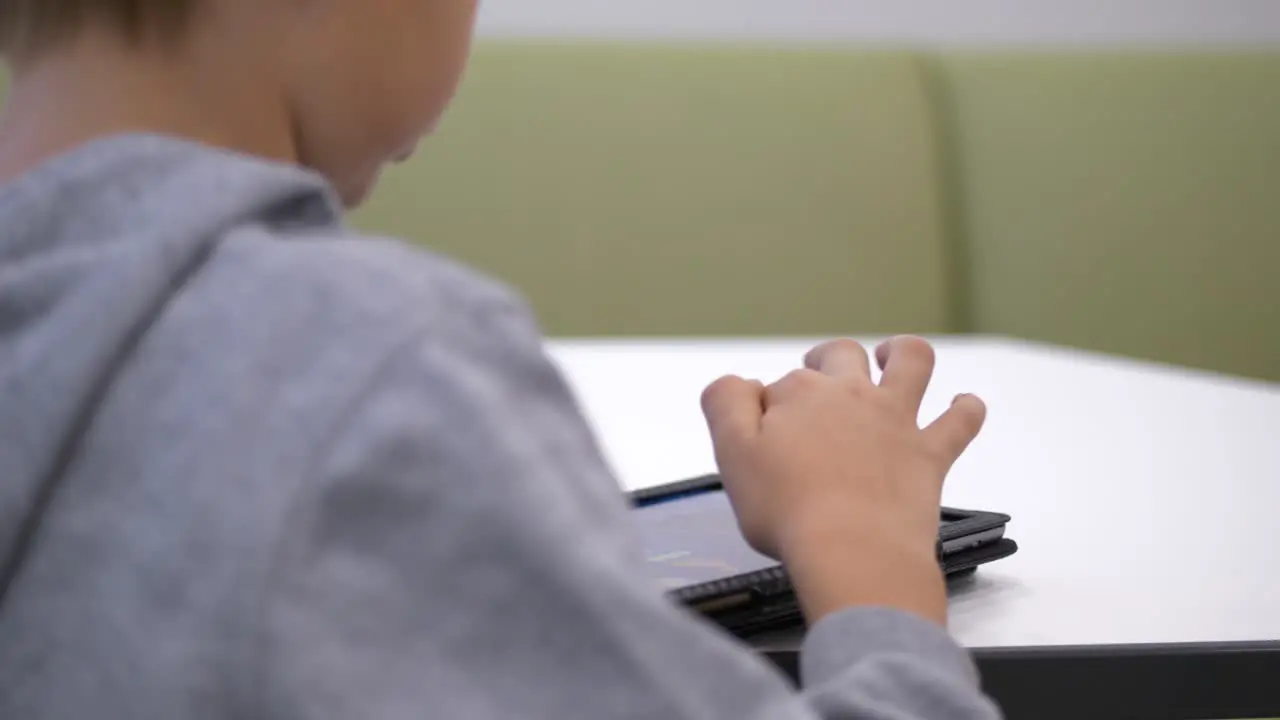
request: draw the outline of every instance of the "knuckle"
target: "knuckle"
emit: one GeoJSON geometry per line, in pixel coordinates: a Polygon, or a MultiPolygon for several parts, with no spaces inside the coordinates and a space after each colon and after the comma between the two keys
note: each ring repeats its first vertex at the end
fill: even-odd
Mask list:
{"type": "Polygon", "coordinates": [[[768,386],[766,390],[768,402],[776,402],[797,394],[806,394],[812,392],[823,380],[822,374],[818,371],[807,369],[797,369],[788,373],[776,382],[768,386]]]}
{"type": "Polygon", "coordinates": [[[782,379],[781,383],[784,387],[800,389],[810,389],[819,385],[823,382],[824,376],[818,371],[807,369],[797,369],[790,372],[782,379]]]}
{"type": "Polygon", "coordinates": [[[828,342],[829,352],[834,354],[845,355],[855,355],[866,356],[866,348],[859,342],[849,338],[840,338],[828,342]]]}
{"type": "Polygon", "coordinates": [[[716,399],[731,389],[740,379],[733,376],[724,376],[714,381],[705,388],[701,396],[701,401],[704,407],[714,403],[716,399]]]}
{"type": "Polygon", "coordinates": [[[936,353],[932,345],[922,337],[910,335],[896,337],[893,343],[893,349],[896,354],[901,354],[932,365],[936,359],[936,353]]]}
{"type": "Polygon", "coordinates": [[[865,356],[866,350],[858,341],[848,338],[837,338],[823,343],[813,348],[806,356],[806,364],[812,366],[821,364],[822,359],[853,353],[861,353],[865,356]]]}

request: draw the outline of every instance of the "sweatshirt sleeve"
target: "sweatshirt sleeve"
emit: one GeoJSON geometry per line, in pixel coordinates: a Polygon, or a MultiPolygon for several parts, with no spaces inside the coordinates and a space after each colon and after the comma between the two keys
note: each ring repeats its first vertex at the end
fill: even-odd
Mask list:
{"type": "Polygon", "coordinates": [[[642,552],[628,525],[627,508],[566,385],[544,355],[534,327],[519,313],[495,312],[450,333],[426,333],[389,356],[320,456],[281,538],[261,619],[260,716],[317,720],[359,717],[382,720],[421,718],[661,718],[674,720],[817,719],[911,720],[917,718],[985,720],[1000,714],[981,694],[969,657],[941,629],[908,615],[881,609],[852,609],[830,616],[811,630],[801,655],[806,688],[799,692],[760,655],[671,602],[647,576],[642,552]]]}

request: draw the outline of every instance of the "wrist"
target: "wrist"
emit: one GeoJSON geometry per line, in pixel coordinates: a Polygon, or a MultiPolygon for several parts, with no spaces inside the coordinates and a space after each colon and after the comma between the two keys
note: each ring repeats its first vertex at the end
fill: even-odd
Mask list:
{"type": "Polygon", "coordinates": [[[830,613],[853,607],[886,607],[908,612],[946,626],[946,582],[936,556],[936,536],[927,543],[903,533],[900,528],[875,527],[876,521],[866,524],[844,524],[833,528],[824,528],[819,525],[797,529],[782,539],[780,550],[802,609],[811,625],[830,613]]]}

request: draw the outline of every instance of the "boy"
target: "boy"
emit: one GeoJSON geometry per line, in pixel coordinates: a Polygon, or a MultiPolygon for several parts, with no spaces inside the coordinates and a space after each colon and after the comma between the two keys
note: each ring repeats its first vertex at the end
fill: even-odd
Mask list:
{"type": "Polygon", "coordinates": [[[730,376],[709,387],[703,400],[717,455],[746,539],[788,564],[812,629],[804,653],[805,692],[797,693],[758,657],[667,602],[646,577],[619,494],[523,306],[499,286],[401,243],[354,236],[342,226],[341,209],[365,198],[384,162],[405,157],[444,111],[466,60],[475,0],[0,0],[0,44],[14,78],[0,132],[0,624],[0,717],[25,719],[326,718],[992,718],[968,658],[945,634],[945,585],[932,554],[942,478],[982,425],[983,405],[967,396],[924,431],[914,422],[934,361],[924,341],[900,337],[877,351],[885,376],[874,386],[863,349],[844,340],[815,348],[798,371],[769,387],[730,376]]]}

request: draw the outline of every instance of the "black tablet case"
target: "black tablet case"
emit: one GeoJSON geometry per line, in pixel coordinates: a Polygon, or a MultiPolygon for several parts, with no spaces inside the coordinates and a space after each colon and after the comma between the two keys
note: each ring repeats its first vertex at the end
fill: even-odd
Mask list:
{"type": "MultiPolygon", "coordinates": [[[[803,622],[786,570],[779,565],[761,570],[677,589],[670,592],[671,597],[700,612],[732,632],[745,635],[803,622]]],[[[954,518],[940,526],[937,552],[940,565],[949,578],[969,573],[981,565],[1010,556],[1017,551],[1016,543],[1003,535],[969,545],[951,542],[1005,528],[1011,517],[998,513],[942,508],[942,516],[954,518]],[[944,551],[944,543],[953,545],[952,549],[944,551]]],[[[637,506],[722,489],[719,475],[708,475],[674,483],[630,492],[630,500],[637,506]]]]}

